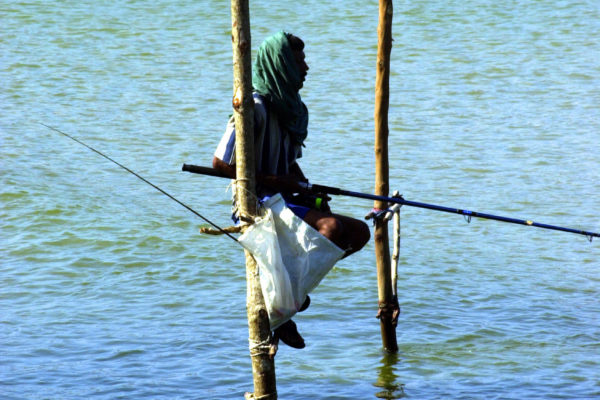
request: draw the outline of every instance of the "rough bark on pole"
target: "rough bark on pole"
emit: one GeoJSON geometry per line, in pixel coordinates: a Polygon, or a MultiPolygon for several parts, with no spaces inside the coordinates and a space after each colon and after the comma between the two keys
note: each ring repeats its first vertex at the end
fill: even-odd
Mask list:
{"type": "MultiPolygon", "coordinates": [[[[375,178],[375,195],[388,196],[389,188],[388,139],[389,131],[388,125],[389,93],[390,58],[392,42],[392,26],[393,8],[391,0],[379,0],[378,46],[375,97],[375,155],[376,159],[375,178]]],[[[393,293],[391,278],[391,266],[389,249],[388,223],[381,218],[376,218],[374,239],[377,264],[379,311],[378,316],[380,320],[383,346],[389,353],[398,351],[394,318],[394,305],[398,305],[393,293]]],[[[374,205],[375,209],[385,209],[389,206],[384,202],[376,201],[374,205]]]]}
{"type": "MultiPolygon", "coordinates": [[[[237,190],[236,197],[240,215],[253,217],[256,213],[254,144],[253,139],[253,121],[254,105],[252,94],[251,47],[249,7],[248,0],[231,0],[232,24],[232,35],[234,82],[234,92],[233,101],[236,129],[236,186],[237,190]]],[[[274,359],[269,356],[268,347],[270,336],[270,328],[267,311],[261,289],[257,264],[251,254],[246,251],[247,305],[247,310],[249,333],[250,352],[252,364],[254,387],[254,394],[245,396],[248,398],[277,399],[274,359]]]]}

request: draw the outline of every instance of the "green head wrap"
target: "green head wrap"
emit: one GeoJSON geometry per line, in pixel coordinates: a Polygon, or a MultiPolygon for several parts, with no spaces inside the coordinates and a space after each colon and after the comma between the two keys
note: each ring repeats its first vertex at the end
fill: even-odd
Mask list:
{"type": "Polygon", "coordinates": [[[255,91],[269,100],[282,125],[291,135],[293,140],[302,145],[307,136],[308,116],[308,111],[298,92],[302,85],[302,77],[296,63],[294,55],[285,32],[282,31],[266,39],[259,48],[253,70],[253,86],[255,91]]]}

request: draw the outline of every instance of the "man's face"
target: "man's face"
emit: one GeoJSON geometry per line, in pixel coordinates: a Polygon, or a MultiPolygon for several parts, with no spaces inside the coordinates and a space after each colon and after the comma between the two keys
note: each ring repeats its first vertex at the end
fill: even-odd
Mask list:
{"type": "MultiPolygon", "coordinates": [[[[309,69],[308,65],[306,64],[304,51],[300,50],[301,51],[296,51],[294,50],[293,52],[296,63],[300,72],[300,75],[303,83],[304,81],[306,76],[309,69]]],[[[301,88],[303,85],[301,82],[301,88]]]]}

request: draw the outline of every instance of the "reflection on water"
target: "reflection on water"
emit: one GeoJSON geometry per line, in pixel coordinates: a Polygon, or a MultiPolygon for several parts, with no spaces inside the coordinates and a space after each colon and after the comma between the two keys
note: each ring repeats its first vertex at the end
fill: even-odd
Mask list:
{"type": "Polygon", "coordinates": [[[395,372],[396,365],[399,363],[400,359],[398,354],[394,354],[386,353],[381,360],[381,364],[378,368],[378,374],[377,381],[373,384],[376,387],[384,389],[376,393],[376,398],[387,399],[398,399],[406,397],[404,390],[405,384],[399,382],[398,376],[395,372]]]}

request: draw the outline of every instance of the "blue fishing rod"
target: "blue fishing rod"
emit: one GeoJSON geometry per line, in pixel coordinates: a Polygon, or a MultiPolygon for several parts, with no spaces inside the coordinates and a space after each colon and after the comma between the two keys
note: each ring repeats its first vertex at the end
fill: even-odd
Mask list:
{"type": "MultiPolygon", "coordinates": [[[[465,216],[469,222],[472,217],[499,221],[509,223],[577,234],[586,236],[590,242],[596,237],[600,237],[599,233],[540,223],[529,220],[519,219],[474,211],[406,200],[402,197],[389,197],[345,190],[340,188],[322,185],[297,182],[297,186],[299,190],[306,190],[315,193],[346,196],[379,201],[420,208],[449,213],[457,214],[465,216]]],[[[187,172],[225,178],[232,178],[223,173],[212,168],[186,164],[184,164],[182,170],[187,172]]],[[[261,182],[259,178],[260,183],[267,185],[277,185],[277,179],[266,179],[261,182]]]]}

